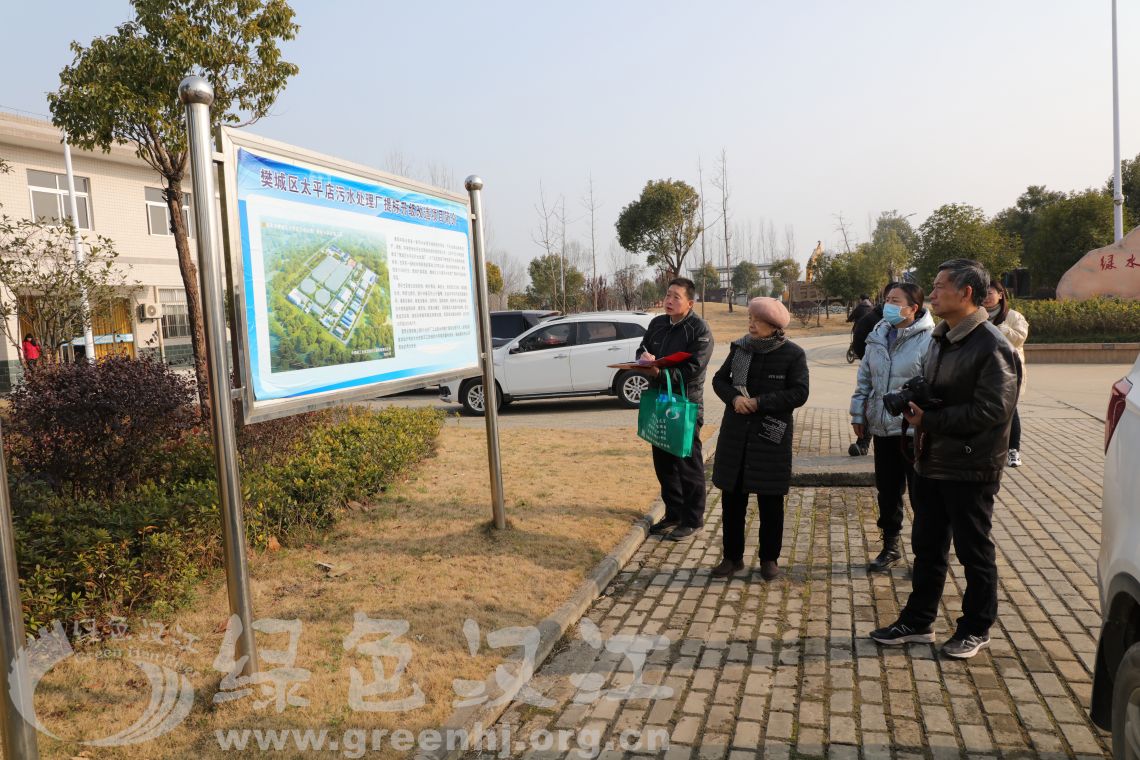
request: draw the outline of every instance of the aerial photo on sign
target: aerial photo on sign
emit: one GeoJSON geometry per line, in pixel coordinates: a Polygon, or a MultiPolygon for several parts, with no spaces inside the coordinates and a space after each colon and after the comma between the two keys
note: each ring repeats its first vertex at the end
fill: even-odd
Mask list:
{"type": "Polygon", "coordinates": [[[384,234],[340,229],[310,223],[300,224],[273,218],[261,219],[261,236],[267,279],[271,366],[275,372],[389,358],[395,354],[386,242],[384,234]]]}
{"type": "Polygon", "coordinates": [[[472,264],[467,207],[459,195],[381,175],[364,167],[329,166],[337,160],[310,156],[302,150],[278,145],[275,154],[244,146],[256,137],[228,132],[232,163],[226,166],[234,186],[235,243],[240,244],[240,319],[249,378],[248,420],[331,404],[338,397],[392,392],[478,367],[472,264]]]}

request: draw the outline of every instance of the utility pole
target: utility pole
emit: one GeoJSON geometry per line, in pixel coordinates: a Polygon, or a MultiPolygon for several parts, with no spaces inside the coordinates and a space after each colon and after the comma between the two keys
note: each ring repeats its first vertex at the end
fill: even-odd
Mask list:
{"type": "Polygon", "coordinates": [[[1118,84],[1117,23],[1117,1],[1113,0],[1112,5],[1112,60],[1113,82],[1113,119],[1114,153],[1114,241],[1119,242],[1123,237],[1123,211],[1124,197],[1122,191],[1121,160],[1120,153],[1120,128],[1118,84]]]}

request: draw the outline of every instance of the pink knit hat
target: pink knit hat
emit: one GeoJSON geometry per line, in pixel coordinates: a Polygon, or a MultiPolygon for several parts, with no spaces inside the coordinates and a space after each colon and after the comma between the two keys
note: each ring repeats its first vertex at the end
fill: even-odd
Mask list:
{"type": "Polygon", "coordinates": [[[790,315],[787,309],[780,300],[769,297],[757,297],[750,300],[748,306],[750,314],[768,323],[781,330],[786,329],[790,322],[790,315]]]}

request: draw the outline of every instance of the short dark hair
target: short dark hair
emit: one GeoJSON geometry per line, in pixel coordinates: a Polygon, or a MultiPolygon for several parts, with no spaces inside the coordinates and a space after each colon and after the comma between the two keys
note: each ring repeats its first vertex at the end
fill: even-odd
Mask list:
{"type": "Polygon", "coordinates": [[[991,281],[991,277],[983,265],[976,260],[964,259],[951,259],[939,265],[938,272],[947,271],[950,279],[956,289],[962,290],[968,286],[972,288],[971,300],[975,306],[980,306],[985,299],[991,281]]]}
{"type": "Polygon", "coordinates": [[[869,296],[866,294],[862,294],[859,296],[860,300],[869,300],[869,296]]]}
{"type": "Polygon", "coordinates": [[[909,304],[918,307],[921,311],[924,301],[924,292],[922,288],[916,284],[905,282],[894,283],[893,289],[900,289],[905,295],[909,304]]]}
{"type": "Polygon", "coordinates": [[[694,281],[684,277],[676,277],[670,280],[667,287],[680,286],[684,288],[687,299],[691,301],[695,300],[696,290],[696,285],[694,281]]]}

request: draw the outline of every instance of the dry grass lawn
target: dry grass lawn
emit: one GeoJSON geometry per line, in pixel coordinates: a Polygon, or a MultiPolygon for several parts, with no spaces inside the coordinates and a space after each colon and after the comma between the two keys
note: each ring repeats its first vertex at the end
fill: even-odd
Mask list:
{"type": "MultiPolygon", "coordinates": [[[[320,544],[287,548],[251,557],[255,618],[299,619],[303,627],[295,664],[311,674],[294,692],[309,705],[255,709],[250,698],[215,707],[212,702],[221,674],[213,670],[228,612],[221,573],[204,582],[197,602],[165,623],[173,635],[142,644],[135,638],[100,645],[106,658],[72,657],[50,671],[37,690],[37,711],[44,724],[66,741],[40,736],[43,757],[182,758],[205,760],[234,756],[218,749],[214,731],[229,728],[329,728],[330,737],[346,728],[430,729],[451,714],[454,678],[484,680],[510,650],[491,650],[486,633],[508,626],[532,626],[570,597],[590,569],[611,550],[658,494],[648,447],[629,429],[586,431],[514,429],[501,431],[509,531],[491,531],[485,434],[447,422],[435,453],[411,477],[374,502],[350,512],[320,544]],[[351,667],[359,668],[366,684],[375,681],[369,658],[342,645],[353,627],[354,613],[408,622],[410,628],[400,641],[410,645],[412,657],[396,691],[377,700],[411,696],[413,682],[422,689],[427,704],[409,712],[356,712],[348,706],[351,667]],[[131,724],[143,711],[150,689],[138,668],[123,660],[131,647],[143,648],[151,660],[170,653],[189,669],[196,696],[195,707],[180,728],[155,741],[131,747],[83,748],[74,739],[104,737],[131,724]],[[462,630],[468,617],[481,629],[480,649],[472,656],[462,630]],[[177,651],[178,640],[196,651],[177,651]],[[318,567],[318,561],[333,565],[331,573],[318,567]]],[[[262,653],[286,647],[288,634],[257,634],[262,653]]],[[[131,634],[139,636],[145,623],[131,620],[131,634]]],[[[385,657],[386,676],[392,675],[396,659],[385,657]]],[[[295,757],[286,750],[273,756],[295,757]]]]}

